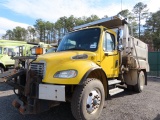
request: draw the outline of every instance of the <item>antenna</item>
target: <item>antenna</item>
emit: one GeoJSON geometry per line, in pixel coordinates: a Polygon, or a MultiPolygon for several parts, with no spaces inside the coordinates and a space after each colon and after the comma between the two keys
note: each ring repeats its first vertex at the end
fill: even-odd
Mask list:
{"type": "Polygon", "coordinates": [[[122,0],[121,1],[121,12],[122,10],[122,0]]]}

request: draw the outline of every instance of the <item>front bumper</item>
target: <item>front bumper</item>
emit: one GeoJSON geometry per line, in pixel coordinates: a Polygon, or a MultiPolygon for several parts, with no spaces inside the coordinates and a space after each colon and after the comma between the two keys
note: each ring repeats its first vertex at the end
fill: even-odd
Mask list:
{"type": "Polygon", "coordinates": [[[50,100],[59,101],[63,101],[64,103],[65,99],[65,86],[61,85],[57,85],[43,84],[39,84],[39,90],[38,97],[39,99],[50,100]]]}

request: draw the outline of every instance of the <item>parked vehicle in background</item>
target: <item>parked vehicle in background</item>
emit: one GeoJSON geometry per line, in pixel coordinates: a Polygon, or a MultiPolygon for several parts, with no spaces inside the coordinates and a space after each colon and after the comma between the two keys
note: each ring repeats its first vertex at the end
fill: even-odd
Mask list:
{"type": "Polygon", "coordinates": [[[15,60],[11,59],[11,56],[9,56],[9,53],[14,53],[16,57],[17,56],[31,56],[31,51],[29,50],[35,46],[40,46],[44,49],[43,52],[44,50],[43,55],[49,48],[53,47],[48,44],[42,43],[44,42],[36,43],[31,43],[23,41],[19,41],[7,40],[0,40],[0,73],[1,73],[8,70],[9,68],[13,68],[15,64],[15,60]]]}
{"type": "Polygon", "coordinates": [[[14,60],[10,59],[10,56],[8,56],[8,52],[13,52],[15,48],[15,46],[10,46],[0,45],[0,73],[5,72],[3,71],[8,69],[8,68],[13,66],[14,64],[14,60]]]}

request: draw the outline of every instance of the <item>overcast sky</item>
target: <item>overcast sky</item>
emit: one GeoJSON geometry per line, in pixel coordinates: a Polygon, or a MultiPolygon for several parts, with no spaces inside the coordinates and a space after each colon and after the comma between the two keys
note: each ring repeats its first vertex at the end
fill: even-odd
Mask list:
{"type": "Polygon", "coordinates": [[[159,10],[160,10],[160,0],[6,0],[0,0],[0,35],[5,34],[6,30],[11,29],[11,30],[17,26],[20,26],[26,28],[35,24],[35,21],[40,18],[46,21],[55,22],[56,22],[58,18],[65,16],[70,17],[68,16],[73,15],[76,17],[89,16],[93,14],[94,14],[101,18],[105,16],[106,15],[111,16],[115,15],[122,10],[127,9],[132,10],[134,5],[139,2],[142,2],[147,5],[150,12],[155,12],[159,10]],[[122,1],[122,5],[121,2],[121,1],[122,1]]]}

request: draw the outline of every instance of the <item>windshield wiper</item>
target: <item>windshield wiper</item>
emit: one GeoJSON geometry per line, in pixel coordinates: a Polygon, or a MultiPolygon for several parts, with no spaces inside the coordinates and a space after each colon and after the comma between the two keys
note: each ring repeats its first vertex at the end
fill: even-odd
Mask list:
{"type": "Polygon", "coordinates": [[[84,51],[82,50],[86,51],[86,49],[82,48],[84,49],[80,48],[70,48],[72,49],[67,49],[64,51],[71,50],[81,50],[84,51]]]}

